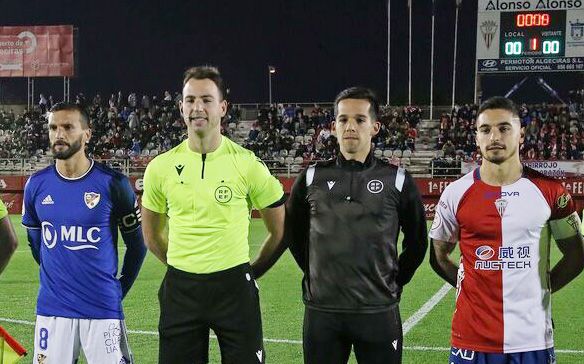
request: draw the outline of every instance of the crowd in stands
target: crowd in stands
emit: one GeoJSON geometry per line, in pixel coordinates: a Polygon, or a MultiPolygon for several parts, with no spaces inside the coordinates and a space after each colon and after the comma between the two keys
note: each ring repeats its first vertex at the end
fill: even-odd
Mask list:
{"type": "MultiPolygon", "coordinates": [[[[277,162],[281,165],[290,163],[305,164],[312,160],[319,159],[329,159],[338,153],[336,138],[331,131],[331,125],[334,118],[334,110],[330,108],[324,108],[316,104],[309,108],[288,104],[290,105],[275,105],[260,109],[256,120],[244,141],[244,146],[253,151],[264,160],[277,162]]],[[[421,109],[417,107],[406,107],[402,109],[397,109],[389,107],[382,107],[380,118],[381,126],[380,131],[373,140],[374,147],[379,150],[414,150],[417,134],[416,125],[421,119],[421,109]]],[[[277,163],[271,166],[276,167],[277,163]]]]}
{"type": "MultiPolygon", "coordinates": [[[[133,93],[126,96],[120,92],[104,99],[99,94],[88,100],[82,93],[76,96],[75,102],[85,106],[91,119],[92,137],[88,146],[88,151],[92,157],[99,159],[140,159],[146,162],[153,157],[173,147],[186,138],[186,128],[177,107],[181,94],[172,95],[167,90],[161,98],[133,93]]],[[[305,164],[312,160],[332,158],[338,152],[336,139],[331,130],[331,123],[334,117],[334,109],[316,104],[310,107],[288,104],[281,104],[257,108],[257,120],[252,122],[248,135],[239,142],[265,160],[283,164],[305,164]]],[[[41,94],[38,105],[32,110],[26,111],[21,115],[16,115],[11,111],[0,110],[0,140],[4,141],[0,147],[0,158],[26,158],[37,157],[48,152],[47,124],[46,113],[53,105],[53,98],[41,94]]],[[[379,134],[374,138],[375,149],[383,149],[415,150],[416,126],[421,119],[421,109],[412,106],[398,109],[383,107],[380,117],[381,127],[379,134]]],[[[222,133],[232,137],[241,118],[241,108],[232,105],[222,123],[222,133]]]]}
{"type": "MultiPolygon", "coordinates": [[[[90,116],[93,133],[88,149],[91,156],[98,159],[128,159],[144,161],[144,166],[151,158],[173,147],[186,138],[186,128],[177,107],[181,94],[167,91],[160,97],[144,95],[115,93],[104,99],[99,94],[88,100],[83,94],[77,95],[75,101],[86,106],[90,116]]],[[[280,104],[256,108],[257,118],[248,123],[249,132],[245,135],[235,135],[242,116],[242,108],[231,106],[221,125],[222,132],[254,152],[273,167],[294,164],[300,166],[316,159],[327,159],[339,153],[336,139],[331,130],[331,124],[334,118],[334,111],[330,106],[314,105],[309,107],[290,104],[280,104]]],[[[584,158],[584,90],[578,90],[571,93],[568,105],[548,104],[520,106],[521,121],[525,129],[525,142],[520,149],[523,159],[579,160],[584,158]]],[[[39,103],[33,109],[20,114],[0,108],[0,158],[37,158],[42,155],[47,155],[48,146],[46,113],[54,103],[53,98],[40,95],[39,103]]],[[[480,156],[475,143],[475,122],[477,111],[477,105],[457,105],[448,113],[441,114],[439,121],[439,133],[436,139],[437,161],[479,160],[480,156]]],[[[418,138],[418,124],[422,118],[422,109],[412,106],[398,108],[386,106],[381,108],[381,130],[373,140],[373,147],[377,156],[390,156],[393,151],[409,155],[415,151],[418,138]]]]}
{"type": "MultiPolygon", "coordinates": [[[[136,93],[131,93],[125,98],[122,93],[112,94],[106,101],[99,94],[88,101],[83,94],[77,95],[75,102],[84,105],[89,113],[92,129],[92,136],[87,150],[91,156],[98,159],[123,158],[140,158],[147,159],[173,147],[186,138],[186,129],[176,105],[180,98],[179,94],[172,95],[167,91],[162,98],[143,96],[139,99],[136,93]]],[[[38,106],[17,116],[12,110],[0,110],[0,158],[31,158],[48,153],[48,128],[46,114],[53,104],[52,97],[46,98],[41,94],[38,106]]],[[[228,125],[237,121],[239,109],[236,107],[231,109],[221,125],[228,135],[228,125]]]]}
{"type": "MultiPolygon", "coordinates": [[[[582,160],[584,153],[584,90],[572,92],[569,104],[540,104],[528,106],[524,104],[519,107],[521,124],[525,128],[524,141],[520,149],[521,156],[525,160],[582,160]]],[[[440,128],[437,140],[436,149],[442,151],[441,155],[452,158],[476,160],[481,158],[475,142],[476,131],[475,127],[478,105],[461,105],[454,108],[450,114],[441,114],[440,119],[440,128]]]]}

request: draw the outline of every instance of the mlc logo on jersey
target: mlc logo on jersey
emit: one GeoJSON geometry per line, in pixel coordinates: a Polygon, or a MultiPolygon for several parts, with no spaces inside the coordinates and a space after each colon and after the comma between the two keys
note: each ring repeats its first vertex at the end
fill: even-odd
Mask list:
{"type": "Polygon", "coordinates": [[[56,231],[54,227],[51,223],[47,222],[42,222],[41,225],[41,229],[43,241],[47,248],[51,249],[52,248],[56,245],[57,235],[56,231]]]}
{"type": "Polygon", "coordinates": [[[384,186],[382,181],[378,180],[372,180],[368,182],[367,187],[368,191],[371,193],[375,194],[379,193],[383,190],[384,186]]]}
{"type": "Polygon", "coordinates": [[[84,201],[86,205],[89,209],[93,209],[99,203],[100,199],[100,195],[99,193],[91,192],[85,192],[84,197],[84,201]]]}
{"type": "Polygon", "coordinates": [[[61,226],[59,230],[54,227],[54,225],[49,222],[43,221],[41,224],[41,233],[43,241],[47,248],[52,249],[56,245],[58,237],[64,243],[72,242],[75,243],[89,243],[91,244],[75,245],[63,245],[66,249],[73,250],[94,249],[98,250],[99,248],[93,244],[97,243],[102,239],[99,235],[101,229],[97,227],[91,227],[85,230],[84,226],[61,226]]]}

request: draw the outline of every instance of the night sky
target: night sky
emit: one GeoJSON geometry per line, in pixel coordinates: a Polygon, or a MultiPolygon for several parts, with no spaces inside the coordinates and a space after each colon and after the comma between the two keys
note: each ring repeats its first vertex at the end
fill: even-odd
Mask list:
{"type": "MultiPolygon", "coordinates": [[[[72,80],[72,92],[107,95],[118,90],[161,95],[164,90],[178,91],[180,87],[182,72],[190,65],[211,64],[220,68],[231,92],[230,100],[237,103],[268,102],[268,65],[276,66],[277,72],[273,79],[273,96],[277,102],[301,102],[330,101],[343,88],[355,85],[371,86],[385,101],[387,70],[387,2],[378,0],[304,0],[288,1],[276,0],[226,1],[145,0],[135,1],[109,0],[94,1],[64,0],[39,1],[12,0],[1,2],[0,25],[45,25],[72,24],[79,30],[78,76],[72,80]]],[[[455,0],[437,0],[434,104],[451,104],[455,0]]],[[[429,104],[431,27],[432,1],[413,1],[413,104],[429,104]]],[[[392,104],[406,104],[408,97],[408,23],[407,0],[392,0],[391,15],[391,85],[390,100],[392,104]]],[[[474,65],[476,34],[476,0],[463,0],[459,20],[459,45],[457,75],[457,102],[471,102],[474,94],[474,65]]],[[[26,101],[26,79],[1,79],[0,101],[26,101]]],[[[523,76],[487,76],[483,83],[484,96],[504,93],[523,76]]],[[[582,77],[549,73],[542,76],[563,95],[582,84],[582,77]]],[[[532,80],[517,94],[516,99],[534,102],[551,99],[532,80]]],[[[60,98],[62,91],[62,79],[37,79],[36,92],[52,93],[60,98]]]]}

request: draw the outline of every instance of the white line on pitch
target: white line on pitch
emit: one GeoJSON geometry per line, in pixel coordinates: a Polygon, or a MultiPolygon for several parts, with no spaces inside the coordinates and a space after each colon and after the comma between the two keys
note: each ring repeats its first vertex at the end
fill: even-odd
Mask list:
{"type": "MultiPolygon", "coordinates": [[[[445,352],[451,349],[447,347],[439,347],[417,346],[404,346],[403,350],[420,351],[436,351],[445,352]]],[[[31,326],[35,326],[35,323],[30,321],[5,318],[0,317],[0,322],[4,322],[20,324],[31,326]]],[[[269,342],[275,343],[296,344],[302,344],[302,341],[298,340],[278,339],[274,339],[264,338],[264,341],[269,342]]],[[[153,336],[158,336],[158,332],[154,331],[136,330],[128,330],[129,333],[136,334],[148,335],[153,336]]],[[[559,349],[554,351],[557,353],[576,354],[584,354],[584,350],[559,349]]],[[[216,339],[216,335],[210,335],[210,337],[216,339]]]]}
{"type": "Polygon", "coordinates": [[[428,314],[443,298],[450,290],[453,287],[447,283],[440,288],[437,293],[433,296],[417,311],[404,322],[403,327],[403,334],[404,336],[428,314]]]}
{"type": "MultiPolygon", "coordinates": [[[[30,321],[13,319],[0,317],[0,322],[4,322],[34,326],[35,322],[30,321]]],[[[302,341],[298,340],[278,339],[274,339],[264,338],[264,341],[268,342],[277,343],[298,344],[302,344],[302,341]]],[[[128,333],[154,336],[158,336],[158,332],[154,331],[140,330],[128,330],[128,333]]],[[[216,339],[216,335],[210,335],[211,338],[216,339]]]]}

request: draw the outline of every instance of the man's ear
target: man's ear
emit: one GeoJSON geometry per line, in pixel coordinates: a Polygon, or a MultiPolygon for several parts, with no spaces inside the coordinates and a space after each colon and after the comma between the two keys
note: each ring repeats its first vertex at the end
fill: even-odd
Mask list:
{"type": "Polygon", "coordinates": [[[371,135],[372,137],[378,134],[380,130],[381,126],[381,123],[379,121],[375,121],[374,123],[373,121],[373,127],[371,135]]]}

